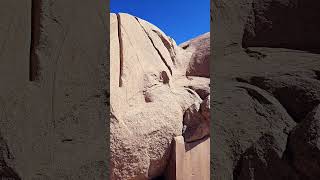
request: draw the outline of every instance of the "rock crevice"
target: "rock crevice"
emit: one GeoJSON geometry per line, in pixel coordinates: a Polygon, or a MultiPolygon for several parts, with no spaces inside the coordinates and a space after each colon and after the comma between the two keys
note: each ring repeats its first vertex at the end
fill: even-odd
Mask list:
{"type": "MultiPolygon", "coordinates": [[[[210,104],[208,99],[210,86],[210,78],[198,77],[187,78],[185,65],[192,66],[189,62],[192,54],[197,52],[184,50],[179,46],[159,29],[150,23],[136,17],[123,13],[118,14],[111,14],[111,29],[110,56],[111,76],[110,110],[111,108],[110,141],[111,159],[110,179],[151,179],[164,176],[166,170],[172,154],[172,140],[176,137],[182,135],[184,114],[188,109],[194,105],[198,106],[197,111],[191,111],[196,116],[190,115],[188,121],[189,123],[186,132],[188,135],[184,141],[196,142],[200,141],[209,136],[209,114],[210,104]],[[117,76],[122,74],[123,85],[119,87],[117,76]],[[197,92],[190,89],[188,87],[195,88],[197,92]],[[125,62],[122,66],[119,61],[125,62]],[[124,70],[119,70],[119,65],[124,70]],[[199,97],[198,92],[203,99],[199,97]]],[[[205,63],[199,54],[198,59],[205,63]]],[[[197,43],[197,38],[192,41],[197,43]]],[[[192,47],[197,47],[198,43],[192,47]]],[[[210,38],[207,34],[206,38],[210,38]]]]}

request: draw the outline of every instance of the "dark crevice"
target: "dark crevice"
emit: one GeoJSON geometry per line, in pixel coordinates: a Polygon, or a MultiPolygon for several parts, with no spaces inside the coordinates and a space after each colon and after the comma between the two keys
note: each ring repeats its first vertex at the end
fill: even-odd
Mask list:
{"type": "Polygon", "coordinates": [[[153,32],[155,32],[159,37],[164,45],[168,51],[170,55],[172,61],[174,65],[176,65],[175,52],[174,52],[170,42],[168,42],[164,36],[159,31],[153,30],[153,32]]]}
{"type": "Polygon", "coordinates": [[[200,88],[198,88],[191,86],[185,86],[185,88],[187,88],[191,89],[197,93],[200,97],[203,101],[208,95],[209,97],[210,92],[208,90],[200,88]]]}
{"type": "Polygon", "coordinates": [[[248,84],[250,83],[246,80],[242,78],[238,78],[238,77],[234,79],[238,82],[246,83],[248,84]]]}
{"type": "Polygon", "coordinates": [[[320,80],[320,70],[313,70],[314,74],[315,72],[316,77],[314,77],[318,80],[320,80]]]}
{"type": "Polygon", "coordinates": [[[265,58],[266,56],[266,55],[260,52],[252,50],[248,48],[245,48],[245,52],[247,53],[249,57],[252,57],[259,60],[265,58]]]}
{"type": "Polygon", "coordinates": [[[14,158],[10,151],[9,147],[6,140],[0,135],[0,179],[1,179],[20,180],[22,180],[21,179],[15,170],[8,165],[6,161],[7,159],[9,160],[13,160],[14,158]]]}
{"type": "Polygon", "coordinates": [[[123,73],[123,58],[124,60],[123,55],[123,43],[121,27],[121,21],[120,14],[117,14],[118,30],[119,47],[120,51],[119,49],[120,57],[120,65],[119,69],[120,67],[119,83],[119,87],[122,87],[123,83],[122,79],[123,73]]]}
{"type": "Polygon", "coordinates": [[[245,89],[250,96],[254,99],[255,99],[261,104],[273,104],[270,101],[261,94],[255,90],[247,87],[239,86],[241,88],[245,89]]]}
{"type": "Polygon", "coordinates": [[[66,138],[68,139],[62,139],[61,142],[72,142],[74,140],[70,138],[66,138]]]}
{"type": "Polygon", "coordinates": [[[41,24],[40,26],[41,10],[41,0],[32,0],[31,15],[31,38],[30,47],[29,74],[29,80],[32,81],[38,80],[39,76],[39,58],[36,52],[36,50],[39,44],[40,38],[40,30],[41,24]]]}
{"type": "Polygon", "coordinates": [[[182,49],[184,49],[184,50],[188,48],[190,45],[191,44],[187,44],[183,46],[182,45],[182,49]]]}
{"type": "Polygon", "coordinates": [[[163,175],[150,179],[153,180],[166,180],[166,179],[164,175],[163,175]]]}
{"type": "Polygon", "coordinates": [[[305,178],[294,165],[293,160],[294,162],[293,155],[293,151],[292,153],[289,143],[290,145],[290,139],[292,132],[293,131],[289,132],[287,139],[287,141],[284,153],[283,152],[282,160],[286,162],[289,165],[299,178],[300,179],[305,179],[305,178]]]}
{"type": "Polygon", "coordinates": [[[4,179],[11,180],[21,180],[21,179],[17,173],[10,167],[5,163],[7,162],[1,161],[0,164],[1,168],[0,166],[0,179],[6,180],[4,179]]]}
{"type": "Polygon", "coordinates": [[[169,78],[169,77],[166,72],[167,71],[163,71],[160,73],[160,77],[161,81],[165,84],[168,84],[170,79],[169,78]]]}
{"type": "Polygon", "coordinates": [[[186,152],[191,150],[195,147],[203,142],[209,138],[210,138],[210,135],[206,135],[198,139],[190,141],[184,141],[186,145],[186,152]]]}
{"type": "Polygon", "coordinates": [[[140,22],[138,18],[136,17],[135,17],[138,22],[139,23],[141,27],[144,31],[148,37],[152,44],[155,49],[162,60],[163,62],[166,66],[170,72],[171,76],[172,74],[172,70],[171,68],[167,63],[165,59],[162,55],[159,50],[155,45],[152,39],[149,34],[140,22]]]}
{"type": "Polygon", "coordinates": [[[243,169],[242,164],[242,163],[244,160],[243,156],[242,155],[236,164],[235,167],[233,171],[233,178],[234,180],[238,180],[241,178],[239,178],[241,174],[241,170],[243,169]]]}

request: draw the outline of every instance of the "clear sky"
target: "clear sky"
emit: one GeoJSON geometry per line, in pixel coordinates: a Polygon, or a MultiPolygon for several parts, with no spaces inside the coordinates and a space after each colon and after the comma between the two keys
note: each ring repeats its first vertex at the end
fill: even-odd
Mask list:
{"type": "Polygon", "coordinates": [[[111,12],[116,13],[122,12],[131,14],[147,21],[157,26],[158,27],[169,36],[173,38],[179,44],[197,36],[210,31],[210,0],[110,0],[110,4],[111,12]]]}

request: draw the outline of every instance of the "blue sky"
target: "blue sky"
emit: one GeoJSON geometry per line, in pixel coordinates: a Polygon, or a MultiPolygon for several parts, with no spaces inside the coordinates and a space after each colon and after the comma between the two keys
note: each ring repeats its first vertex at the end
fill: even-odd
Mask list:
{"type": "Polygon", "coordinates": [[[122,12],[131,14],[147,21],[157,26],[168,35],[174,39],[179,44],[197,36],[210,31],[210,0],[110,0],[110,4],[111,12],[116,13],[122,12]]]}

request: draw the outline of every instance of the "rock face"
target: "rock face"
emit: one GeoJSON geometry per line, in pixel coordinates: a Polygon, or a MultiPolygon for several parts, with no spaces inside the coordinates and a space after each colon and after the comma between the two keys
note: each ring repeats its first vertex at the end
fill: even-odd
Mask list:
{"type": "Polygon", "coordinates": [[[209,70],[210,50],[210,33],[207,33],[202,35],[184,43],[180,45],[182,48],[192,53],[192,56],[189,62],[186,73],[187,76],[197,76],[210,78],[209,70]]]}
{"type": "Polygon", "coordinates": [[[6,0],[0,2],[0,75],[1,79],[0,94],[0,179],[58,179],[107,179],[107,168],[106,145],[105,141],[107,108],[106,102],[107,68],[108,46],[106,20],[107,2],[90,2],[81,0],[76,3],[61,0],[51,1],[28,1],[6,0]],[[28,74],[33,74],[31,79],[28,74]],[[36,66],[30,65],[35,62],[36,66]]]}
{"type": "Polygon", "coordinates": [[[318,105],[313,111],[309,113],[306,117],[300,124],[295,127],[289,137],[288,144],[288,150],[287,154],[288,158],[295,168],[302,179],[306,179],[315,180],[319,178],[320,174],[319,175],[320,163],[320,106],[318,105]]]}
{"type": "MultiPolygon", "coordinates": [[[[111,161],[111,179],[146,179],[155,178],[163,175],[167,166],[170,156],[173,137],[182,135],[183,129],[183,117],[190,107],[194,105],[198,106],[198,111],[203,100],[200,98],[206,98],[209,94],[209,88],[210,82],[208,78],[202,77],[197,73],[187,79],[186,75],[188,67],[193,65],[189,63],[193,58],[197,51],[188,51],[176,45],[173,39],[167,36],[159,29],[153,25],[137,17],[122,13],[118,14],[111,14],[110,56],[111,60],[110,68],[111,72],[111,120],[110,129],[111,133],[110,137],[111,161]]],[[[195,141],[209,135],[207,124],[205,124],[207,130],[198,137],[193,139],[195,141]]],[[[204,113],[211,107],[203,105],[204,113]]],[[[206,59],[201,55],[197,55],[197,59],[206,59]]],[[[193,119],[194,122],[199,119],[193,119]]],[[[196,44],[194,47],[198,48],[196,44]]]]}
{"type": "Polygon", "coordinates": [[[320,24],[313,20],[320,17],[318,10],[320,6],[319,2],[315,0],[310,0],[306,1],[302,0],[242,0],[238,1],[228,0],[218,0],[212,3],[212,15],[213,36],[215,39],[214,46],[217,47],[213,50],[217,53],[228,53],[238,51],[240,47],[251,47],[255,46],[272,47],[278,47],[294,49],[300,49],[312,51],[319,51],[318,42],[319,44],[320,38],[316,35],[320,28],[320,24]]]}
{"type": "Polygon", "coordinates": [[[211,171],[213,179],[242,180],[267,180],[275,179],[280,180],[293,179],[302,180],[319,178],[319,167],[318,108],[320,101],[319,97],[320,93],[320,56],[317,52],[315,42],[319,42],[315,32],[319,31],[319,23],[313,23],[311,17],[317,17],[315,10],[319,5],[318,1],[262,0],[243,0],[239,1],[225,0],[219,0],[212,3],[212,15],[213,31],[212,52],[213,62],[210,69],[211,76],[215,80],[212,85],[212,111],[211,130],[214,134],[211,139],[212,147],[220,147],[211,152],[211,171]]]}
{"type": "Polygon", "coordinates": [[[244,29],[243,42],[243,46],[257,46],[280,47],[284,47],[294,49],[314,50],[318,51],[319,49],[318,43],[320,42],[320,38],[316,35],[320,28],[320,24],[313,20],[320,18],[318,11],[320,4],[317,0],[307,0],[309,1],[300,0],[252,0],[252,8],[244,29]]]}

